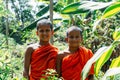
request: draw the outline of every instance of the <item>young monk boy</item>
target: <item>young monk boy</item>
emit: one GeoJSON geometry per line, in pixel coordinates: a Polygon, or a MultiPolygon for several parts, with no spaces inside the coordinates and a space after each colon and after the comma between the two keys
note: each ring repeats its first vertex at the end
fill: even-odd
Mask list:
{"type": "Polygon", "coordinates": [[[36,33],[39,38],[39,42],[34,44],[29,45],[27,48],[26,53],[25,51],[24,67],[23,75],[26,79],[27,77],[27,80],[39,80],[44,77],[41,76],[44,75],[45,72],[43,72],[47,69],[53,69],[55,68],[55,64],[57,55],[58,49],[54,47],[54,46],[49,43],[49,41],[51,37],[53,34],[53,30],[52,25],[50,21],[46,19],[44,19],[37,22],[37,29],[36,33]]]}
{"type": "MultiPolygon", "coordinates": [[[[64,79],[65,80],[81,80],[81,72],[83,68],[86,63],[93,55],[93,53],[91,52],[92,51],[84,47],[80,46],[80,44],[82,41],[82,34],[81,29],[75,26],[73,26],[68,29],[66,34],[67,34],[66,40],[68,44],[68,49],[65,50],[59,53],[57,57],[56,68],[57,72],[59,76],[59,77],[63,77],[64,79]]],[[[90,71],[86,80],[93,80],[93,76],[94,72],[93,66],[92,66],[90,71]]]]}

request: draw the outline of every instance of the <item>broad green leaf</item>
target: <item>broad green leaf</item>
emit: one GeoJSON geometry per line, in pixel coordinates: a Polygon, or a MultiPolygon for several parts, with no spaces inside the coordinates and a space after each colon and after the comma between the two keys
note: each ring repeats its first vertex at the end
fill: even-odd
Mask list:
{"type": "Polygon", "coordinates": [[[28,26],[21,30],[23,31],[30,30],[35,28],[38,21],[44,18],[46,17],[44,17],[42,18],[40,18],[32,23],[28,26]]]}
{"type": "Polygon", "coordinates": [[[103,2],[105,3],[101,2],[97,2],[89,1],[85,1],[86,3],[80,6],[86,9],[88,9],[92,11],[94,10],[98,10],[106,7],[114,3],[115,2],[105,2],[107,3],[103,2]]]}
{"type": "Polygon", "coordinates": [[[110,45],[108,49],[107,48],[106,52],[104,52],[100,58],[96,61],[95,66],[95,73],[97,77],[98,75],[98,74],[101,68],[104,64],[110,57],[112,53],[113,49],[114,51],[114,46],[112,45],[110,45]]]}
{"type": "Polygon", "coordinates": [[[63,14],[71,14],[84,13],[88,11],[88,10],[81,8],[79,7],[83,4],[86,4],[83,2],[76,2],[78,3],[74,3],[70,4],[64,8],[63,9],[61,12],[63,14]]]}
{"type": "MultiPolygon", "coordinates": [[[[24,31],[31,30],[37,27],[36,26],[36,25],[38,21],[42,19],[46,19],[46,17],[42,17],[40,18],[29,25],[23,29],[21,30],[24,31]]],[[[57,26],[53,28],[55,32],[56,31],[60,29],[60,26],[57,26]]],[[[56,18],[52,20],[61,20],[60,16],[58,19],[56,18]]]]}
{"type": "MultiPolygon", "coordinates": [[[[41,17],[42,16],[49,11],[49,5],[48,5],[44,7],[35,15],[41,17]]],[[[53,5],[54,5],[58,2],[54,1],[53,5]]]]}
{"type": "Polygon", "coordinates": [[[108,70],[107,70],[105,74],[101,80],[106,80],[107,77],[110,76],[118,74],[120,74],[120,67],[116,68],[111,68],[108,70]]]}
{"type": "Polygon", "coordinates": [[[99,24],[103,19],[108,18],[118,13],[119,11],[120,13],[120,2],[112,2],[109,4],[113,4],[111,6],[107,7],[103,13],[102,17],[100,18],[102,19],[100,19],[93,23],[95,24],[92,26],[94,26],[93,29],[93,33],[96,29],[98,25],[99,27],[99,24]]]}
{"type": "Polygon", "coordinates": [[[113,39],[116,40],[120,39],[120,28],[116,30],[115,31],[113,34],[113,39]]]}
{"type": "Polygon", "coordinates": [[[74,14],[83,13],[87,12],[91,10],[91,11],[101,9],[106,7],[112,4],[114,2],[108,2],[106,3],[100,2],[86,1],[83,1],[79,2],[70,4],[64,8],[61,12],[61,13],[66,14],[74,14]]]}
{"type": "Polygon", "coordinates": [[[119,11],[120,13],[120,2],[115,2],[114,4],[105,9],[104,13],[103,11],[102,19],[110,17],[118,13],[119,11]]]}
{"type": "Polygon", "coordinates": [[[97,61],[95,60],[98,60],[101,56],[109,47],[108,47],[104,46],[106,47],[101,47],[93,56],[89,61],[88,59],[88,61],[85,65],[82,71],[82,80],[86,80],[84,79],[86,78],[89,71],[93,63],[97,61]]]}
{"type": "Polygon", "coordinates": [[[120,67],[120,56],[112,60],[112,62],[110,66],[110,68],[120,67]]]}
{"type": "Polygon", "coordinates": [[[40,16],[41,17],[42,16],[49,11],[49,5],[48,5],[44,7],[36,14],[36,16],[40,16]]]}

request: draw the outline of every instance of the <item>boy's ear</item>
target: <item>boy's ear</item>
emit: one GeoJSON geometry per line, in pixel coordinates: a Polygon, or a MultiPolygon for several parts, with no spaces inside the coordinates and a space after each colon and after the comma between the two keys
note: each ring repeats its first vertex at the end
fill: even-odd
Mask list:
{"type": "Polygon", "coordinates": [[[54,30],[52,30],[52,36],[54,34],[54,30]]]}
{"type": "Polygon", "coordinates": [[[66,36],[65,41],[68,42],[68,38],[66,36]]]}
{"type": "Polygon", "coordinates": [[[36,35],[38,35],[38,31],[36,31],[36,35]]]}

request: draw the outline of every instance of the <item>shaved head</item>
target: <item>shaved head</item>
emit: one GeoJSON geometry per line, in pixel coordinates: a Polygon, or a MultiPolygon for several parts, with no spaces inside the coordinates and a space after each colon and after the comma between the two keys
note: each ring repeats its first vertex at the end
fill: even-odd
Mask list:
{"type": "Polygon", "coordinates": [[[79,27],[75,26],[71,26],[71,27],[67,29],[66,33],[66,37],[68,37],[68,36],[71,31],[80,31],[80,35],[82,38],[82,31],[79,27]]]}
{"type": "Polygon", "coordinates": [[[37,30],[38,30],[40,26],[49,25],[52,31],[53,29],[53,27],[51,21],[47,19],[43,19],[37,22],[37,30]]]}

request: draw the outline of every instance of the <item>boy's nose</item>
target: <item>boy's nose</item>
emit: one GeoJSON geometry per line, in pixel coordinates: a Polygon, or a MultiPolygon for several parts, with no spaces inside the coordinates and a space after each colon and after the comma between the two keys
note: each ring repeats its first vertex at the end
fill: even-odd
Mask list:
{"type": "Polygon", "coordinates": [[[44,31],[43,34],[46,34],[48,32],[44,31]]]}
{"type": "Polygon", "coordinates": [[[75,36],[73,39],[74,40],[76,40],[75,36]]]}

